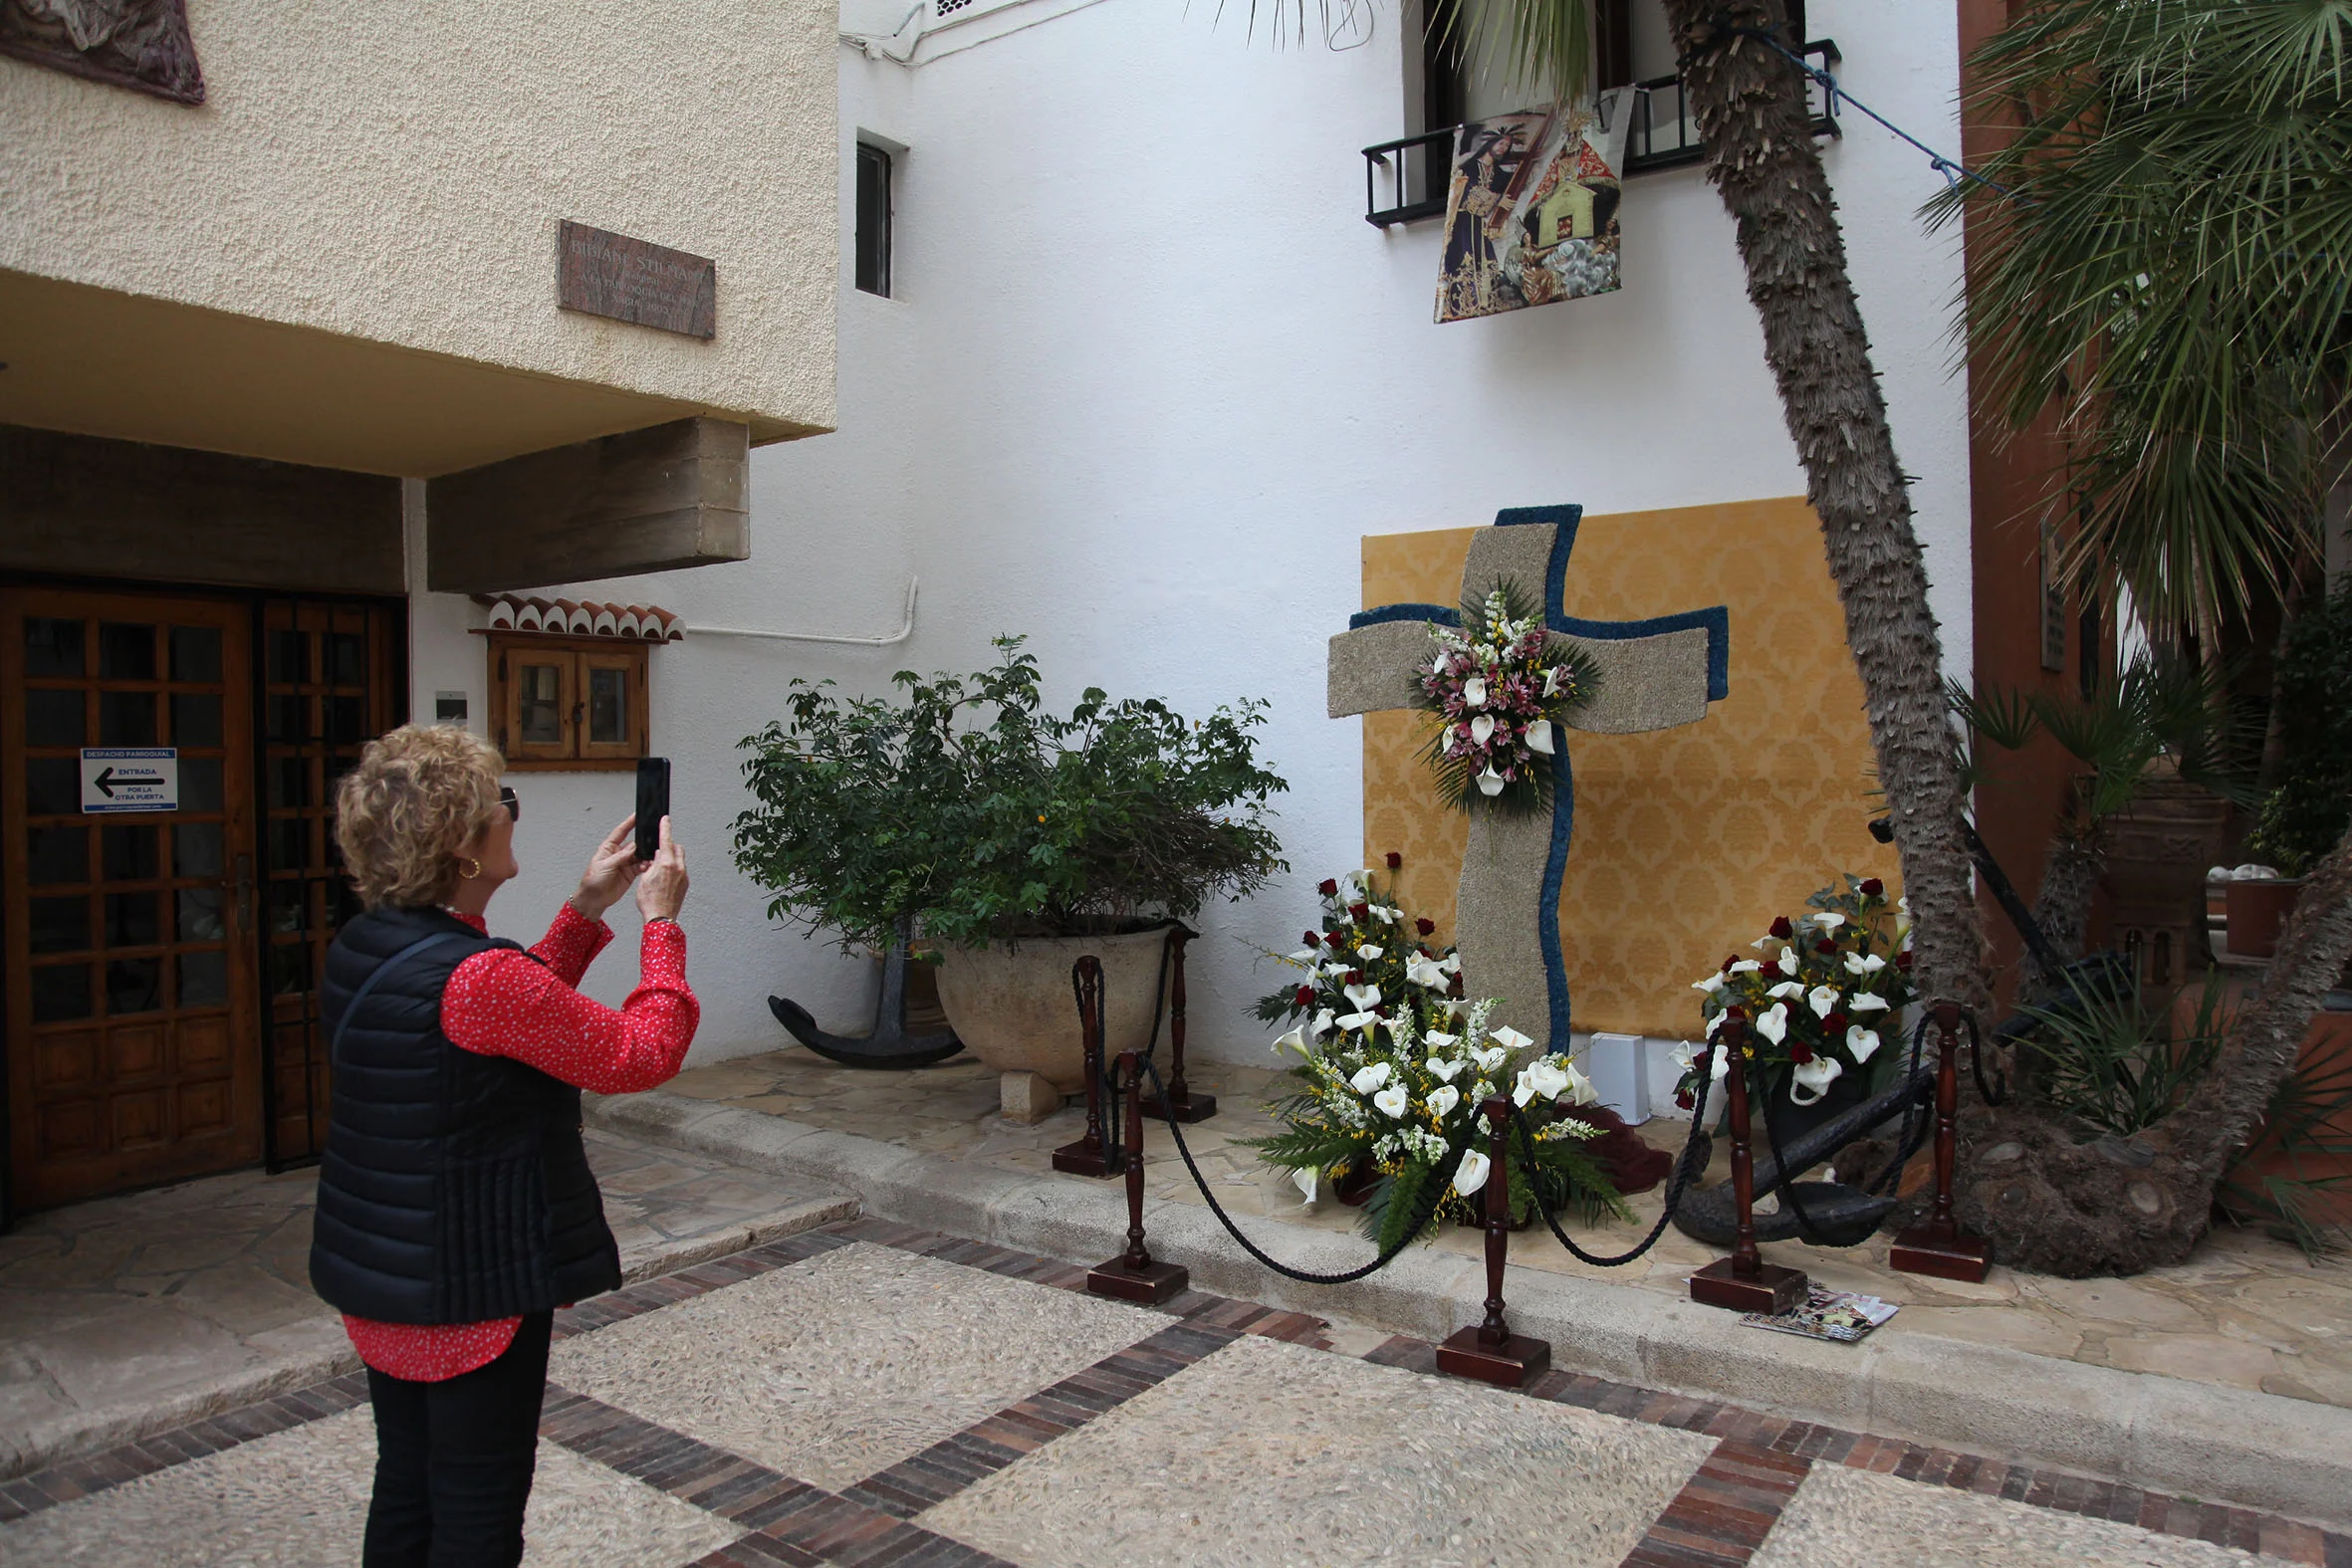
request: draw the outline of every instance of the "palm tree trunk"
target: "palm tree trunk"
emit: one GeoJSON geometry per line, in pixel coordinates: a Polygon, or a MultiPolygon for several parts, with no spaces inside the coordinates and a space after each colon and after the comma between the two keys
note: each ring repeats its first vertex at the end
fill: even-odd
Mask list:
{"type": "MultiPolygon", "coordinates": [[[[2090,908],[2107,855],[2096,837],[2063,830],[2053,836],[2047,848],[2044,869],[2032,913],[2053,951],[2062,960],[2078,959],[2086,948],[2090,908]]],[[[2041,974],[2029,952],[2021,960],[2025,973],[2020,996],[2044,996],[2057,977],[2041,974]]]]}
{"type": "Polygon", "coordinates": [[[1948,726],[1940,643],[1908,498],[1845,261],[1834,205],[1813,139],[1796,68],[1754,37],[1725,36],[1718,28],[1785,29],[1779,0],[1663,0],[1673,34],[1689,54],[1683,88],[1707,148],[1706,170],[1731,216],[1790,435],[1804,468],[1865,695],[1881,785],[1890,804],[1906,894],[1915,922],[1915,980],[1923,994],[1982,1007],[1989,997],[1971,864],[1961,832],[1964,797],[1958,758],[1948,726]]]}

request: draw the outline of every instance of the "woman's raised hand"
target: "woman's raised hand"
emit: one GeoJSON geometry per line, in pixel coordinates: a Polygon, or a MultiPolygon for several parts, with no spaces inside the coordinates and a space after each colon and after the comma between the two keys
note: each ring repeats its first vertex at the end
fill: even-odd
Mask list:
{"type": "Polygon", "coordinates": [[[676,917],[687,893],[689,881],[681,850],[672,838],[670,816],[664,815],[661,820],[657,853],[652,861],[644,863],[636,885],[636,898],[641,914],[647,919],[676,917]]]}
{"type": "Polygon", "coordinates": [[[620,899],[639,876],[645,864],[637,860],[633,843],[635,818],[633,814],[621,821],[593,851],[571,902],[581,915],[591,921],[600,919],[605,910],[620,899]]]}

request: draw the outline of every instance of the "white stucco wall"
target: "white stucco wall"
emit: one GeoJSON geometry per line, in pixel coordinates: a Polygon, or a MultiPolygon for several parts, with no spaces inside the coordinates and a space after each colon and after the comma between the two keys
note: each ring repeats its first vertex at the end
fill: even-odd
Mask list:
{"type": "Polygon", "coordinates": [[[189,18],[209,97],[200,108],[169,103],[0,59],[0,268],[674,399],[696,408],[820,428],[830,423],[835,8],[832,0],[687,0],[633,7],[533,0],[510,6],[281,0],[191,0],[189,18]],[[719,337],[709,342],[556,310],[557,225],[565,217],[716,259],[719,337]]]}
{"type": "MultiPolygon", "coordinates": [[[[1252,945],[1289,949],[1313,913],[1312,883],[1360,855],[1359,722],[1324,719],[1324,641],[1357,605],[1360,535],[1482,523],[1504,506],[1574,500],[1599,513],[1802,493],[1726,217],[1696,169],[1629,181],[1623,212],[1628,283],[1621,293],[1475,323],[1432,326],[1438,224],[1378,231],[1363,223],[1363,145],[1401,133],[1399,38],[1388,7],[1368,48],[1275,50],[1177,0],[1109,0],[909,71],[841,51],[841,165],[860,126],[900,143],[895,300],[849,288],[844,181],[838,434],[756,453],[754,559],[747,564],[577,589],[582,596],[653,599],[700,623],[850,634],[893,630],[910,571],[924,584],[915,634],[904,647],[871,651],[694,636],[655,655],[655,745],[678,759],[678,817],[694,848],[693,976],[707,1006],[697,1061],[781,1043],[764,999],[781,989],[834,1027],[862,1026],[865,974],[799,935],[766,928],[759,894],[724,868],[724,824],[743,803],[732,744],[773,714],[792,675],[877,689],[897,667],[975,669],[996,631],[1027,631],[1060,703],[1085,685],[1165,697],[1188,714],[1246,695],[1274,700],[1266,759],[1293,784],[1280,822],[1293,873],[1247,906],[1212,906],[1195,952],[1192,1040],[1205,1053],[1262,1060],[1266,1037],[1245,1010],[1274,975],[1252,967],[1252,945]]],[[[1945,305],[1958,283],[1953,245],[1925,235],[1912,213],[1940,182],[1911,150],[1861,122],[1824,151],[1927,550],[1952,674],[1968,675],[1969,526],[1963,387],[1946,373],[1945,305]]],[[[1841,44],[1852,90],[1931,141],[1956,148],[1957,44],[1951,6],[1927,0],[1814,0],[1812,30],[1841,44]]],[[[546,918],[593,834],[628,805],[621,778],[532,776],[523,841],[532,865],[508,918],[546,918]]],[[[1740,647],[1733,678],[1768,678],[1770,649],[1740,647]]],[[[418,686],[429,704],[428,614],[420,606],[418,686]]],[[[453,654],[478,696],[480,653],[453,654]]]]}

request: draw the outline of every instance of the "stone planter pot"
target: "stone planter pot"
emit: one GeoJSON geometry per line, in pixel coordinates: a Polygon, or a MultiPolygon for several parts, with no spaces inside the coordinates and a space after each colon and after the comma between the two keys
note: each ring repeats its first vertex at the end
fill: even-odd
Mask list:
{"type": "Polygon", "coordinates": [[[2225,885],[2227,951],[2238,956],[2268,958],[2274,955],[2277,937],[2302,888],[2301,879],[2263,879],[2233,880],[2225,885]]]}
{"type": "Polygon", "coordinates": [[[1084,1087],[1083,1047],[1071,977],[1072,966],[1081,955],[1094,954],[1103,968],[1105,1060],[1125,1050],[1141,1051],[1150,1043],[1168,926],[1101,936],[1030,939],[980,948],[940,947],[939,998],[948,1019],[967,1050],[999,1073],[1038,1072],[1065,1095],[1084,1087]]]}

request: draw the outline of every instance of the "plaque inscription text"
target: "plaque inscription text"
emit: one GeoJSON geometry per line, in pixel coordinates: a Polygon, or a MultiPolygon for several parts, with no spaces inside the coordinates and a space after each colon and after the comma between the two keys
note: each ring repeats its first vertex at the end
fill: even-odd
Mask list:
{"type": "Polygon", "coordinates": [[[560,226],[559,304],[563,308],[707,339],[715,336],[715,261],[569,220],[560,226]]]}

